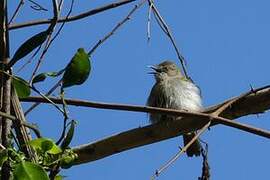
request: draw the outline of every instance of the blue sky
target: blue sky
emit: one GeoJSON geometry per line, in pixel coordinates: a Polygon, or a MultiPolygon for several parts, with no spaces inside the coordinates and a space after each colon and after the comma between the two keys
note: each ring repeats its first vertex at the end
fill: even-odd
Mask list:
{"type": "MultiPolygon", "coordinates": [[[[188,64],[188,72],[196,83],[201,87],[205,107],[213,105],[240,94],[249,90],[250,86],[259,87],[269,84],[269,69],[270,63],[269,44],[270,20],[269,1],[233,0],[220,1],[208,0],[203,1],[187,0],[170,0],[166,1],[156,0],[156,4],[172,31],[179,47],[188,64]]],[[[151,29],[151,41],[147,44],[147,4],[134,14],[129,22],[125,24],[122,28],[95,52],[92,57],[92,71],[89,79],[83,85],[69,88],[66,93],[66,97],[96,101],[144,105],[154,81],[153,77],[147,74],[147,65],[156,64],[165,59],[173,60],[179,64],[174,50],[168,39],[162,32],[153,19],[151,29]]],[[[267,139],[219,125],[214,127],[203,135],[202,139],[209,143],[209,161],[213,180],[240,179],[238,180],[268,179],[270,175],[268,163],[270,159],[269,154],[270,143],[267,139]]],[[[69,179],[79,179],[86,178],[98,180],[117,179],[149,179],[155,171],[177,152],[178,146],[182,144],[182,138],[178,137],[172,139],[123,152],[94,162],[73,167],[62,172],[69,179]]],[[[134,3],[72,23],[68,23],[52,46],[45,58],[40,72],[58,70],[65,66],[80,46],[88,50],[101,38],[133,8],[134,3]]],[[[76,132],[72,145],[77,145],[94,141],[116,133],[148,124],[148,118],[145,113],[129,112],[73,107],[69,107],[70,116],[78,121],[76,132]]],[[[42,105],[28,116],[28,120],[38,124],[44,136],[57,139],[62,126],[62,117],[54,108],[48,105],[42,105]]],[[[201,173],[201,158],[189,158],[183,156],[157,179],[161,180],[174,179],[196,179],[201,173]]],[[[34,34],[46,29],[48,25],[44,25],[10,31],[11,53],[12,55],[22,42],[34,34]]],[[[33,19],[47,18],[52,16],[52,12],[39,12],[29,9],[30,4],[27,0],[25,6],[15,22],[23,22],[33,19]]],[[[254,125],[262,128],[269,129],[269,112],[261,115],[256,115],[240,118],[239,121],[254,125]]],[[[76,0],[73,15],[113,1],[96,0],[91,2],[76,0]]],[[[31,65],[18,74],[27,79],[34,65],[31,65]]],[[[44,91],[52,86],[55,80],[49,80],[38,87],[44,91]]],[[[15,3],[9,3],[10,13],[14,11],[15,3]]],[[[41,4],[50,9],[51,5],[40,0],[41,4]]],[[[15,73],[22,63],[18,63],[14,68],[15,73]]],[[[53,93],[57,96],[58,92],[53,93]]]]}

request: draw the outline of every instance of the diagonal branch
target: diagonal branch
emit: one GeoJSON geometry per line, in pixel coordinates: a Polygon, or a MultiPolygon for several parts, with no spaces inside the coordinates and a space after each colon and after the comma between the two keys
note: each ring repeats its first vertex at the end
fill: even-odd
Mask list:
{"type": "MultiPolygon", "coordinates": [[[[188,132],[198,130],[202,128],[209,120],[218,124],[218,123],[245,131],[265,137],[270,138],[270,131],[260,129],[247,125],[232,121],[224,118],[218,117],[214,117],[210,115],[201,113],[200,115],[191,113],[195,116],[179,120],[168,122],[155,124],[126,131],[88,144],[77,146],[72,149],[78,154],[78,159],[75,164],[80,164],[89,162],[93,161],[115,154],[134,148],[157,142],[178,136],[182,135],[188,132]]],[[[215,124],[211,124],[212,126],[215,124]]]]}
{"type": "Polygon", "coordinates": [[[155,5],[153,1],[154,0],[148,0],[150,8],[151,7],[152,7],[154,14],[158,23],[160,27],[166,35],[167,35],[171,42],[176,52],[178,58],[181,64],[184,74],[186,78],[191,79],[188,75],[186,68],[186,61],[182,55],[181,55],[180,51],[177,46],[175,40],[169,27],[162,16],[161,15],[159,11],[155,5]]]}
{"type": "Polygon", "coordinates": [[[19,4],[18,5],[11,18],[10,19],[8,24],[11,24],[12,22],[16,17],[19,13],[19,12],[23,6],[24,4],[24,0],[20,0],[19,4]]]}
{"type": "Polygon", "coordinates": [[[21,149],[32,162],[37,162],[37,158],[35,153],[28,143],[28,142],[32,140],[32,138],[29,129],[28,129],[22,124],[26,124],[27,121],[26,121],[21,105],[17,94],[14,88],[15,87],[12,87],[11,98],[13,114],[14,114],[16,118],[14,119],[13,120],[13,126],[15,130],[17,139],[18,139],[19,143],[21,149]]]}
{"type": "Polygon", "coordinates": [[[156,171],[155,175],[153,175],[151,179],[155,179],[155,177],[157,177],[166,169],[179,158],[181,154],[185,153],[190,146],[197,140],[202,133],[206,131],[209,127],[211,123],[211,121],[210,121],[205,125],[204,125],[202,129],[199,130],[196,134],[191,140],[191,141],[186,144],[185,147],[182,148],[173,158],[169,160],[166,164],[156,171]]]}
{"type": "MultiPolygon", "coordinates": [[[[57,22],[57,23],[64,22],[69,22],[78,20],[94,15],[105,11],[111,9],[121,6],[125,4],[131,3],[132,2],[137,0],[121,0],[123,1],[116,2],[91,10],[88,11],[80,14],[78,15],[72,16],[68,18],[59,18],[57,22]]],[[[26,27],[32,26],[36,25],[49,24],[54,20],[52,19],[45,19],[43,20],[39,20],[28,22],[17,24],[11,24],[9,27],[10,30],[26,27]]]]}
{"type": "Polygon", "coordinates": [[[146,1],[147,0],[144,0],[134,6],[125,18],[118,23],[112,30],[96,43],[92,49],[88,52],[88,55],[91,56],[98,47],[114,34],[122,25],[130,19],[132,14],[143,5],[146,1]]]}

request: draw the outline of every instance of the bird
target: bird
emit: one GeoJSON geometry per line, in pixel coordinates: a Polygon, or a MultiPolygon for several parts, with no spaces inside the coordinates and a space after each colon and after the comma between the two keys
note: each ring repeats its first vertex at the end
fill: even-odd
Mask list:
{"type": "MultiPolygon", "coordinates": [[[[166,60],[155,66],[149,66],[153,71],[149,73],[154,75],[156,81],[152,88],[149,96],[147,100],[147,106],[164,108],[182,110],[199,112],[203,110],[201,92],[198,86],[194,84],[192,80],[185,77],[175,63],[168,60],[166,60]]],[[[154,113],[150,113],[149,118],[152,124],[164,121],[174,120],[179,117],[167,115],[154,113]]],[[[198,139],[187,149],[186,153],[188,157],[196,156],[200,156],[202,148],[198,139]]],[[[185,146],[196,134],[195,130],[194,132],[190,132],[183,135],[183,141],[185,146]]]]}

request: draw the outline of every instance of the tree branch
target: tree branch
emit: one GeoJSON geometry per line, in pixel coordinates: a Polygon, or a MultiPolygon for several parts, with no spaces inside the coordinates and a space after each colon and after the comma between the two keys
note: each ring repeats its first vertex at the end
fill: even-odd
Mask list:
{"type": "MultiPolygon", "coordinates": [[[[0,55],[0,61],[1,65],[0,70],[4,70],[5,65],[8,63],[9,59],[9,40],[8,21],[7,4],[7,0],[4,0],[0,1],[0,55]]],[[[5,113],[10,114],[10,107],[11,79],[7,76],[3,74],[1,76],[1,86],[0,84],[1,92],[0,100],[1,106],[1,110],[5,113]]],[[[7,119],[6,117],[2,117],[1,120],[1,142],[4,147],[9,147],[11,143],[11,128],[12,122],[7,119]]],[[[3,165],[1,171],[1,179],[6,180],[10,179],[10,170],[11,170],[9,161],[5,161],[3,165]]],[[[10,73],[7,69],[7,71],[4,71],[9,74],[10,73]]]]}
{"type": "Polygon", "coordinates": [[[34,150],[28,143],[28,142],[32,140],[32,138],[29,129],[28,129],[22,124],[26,124],[27,121],[26,121],[21,105],[17,94],[13,86],[12,88],[12,93],[11,98],[13,114],[15,115],[16,119],[13,119],[13,124],[16,134],[16,136],[18,140],[20,146],[19,147],[26,155],[32,162],[37,162],[37,157],[34,150]]]}
{"type": "MultiPolygon", "coordinates": [[[[255,93],[250,94],[241,100],[232,105],[225,110],[220,116],[230,119],[234,119],[251,114],[255,114],[262,113],[270,108],[270,86],[265,86],[255,93]],[[254,108],[254,103],[256,105],[254,108]]],[[[187,115],[187,111],[180,111],[176,110],[150,107],[131,105],[118,104],[110,103],[106,103],[90,101],[75,99],[65,99],[65,102],[69,105],[84,107],[89,107],[101,109],[121,110],[126,111],[144,112],[151,113],[169,113],[173,115],[187,115]],[[182,112],[181,114],[178,112],[182,112]]],[[[31,96],[33,97],[21,98],[19,99],[23,102],[32,102],[45,103],[49,103],[47,100],[41,97],[37,97],[31,96]]],[[[204,113],[211,113],[215,111],[229,101],[231,101],[236,98],[233,98],[214,106],[205,109],[204,113]]],[[[59,98],[50,97],[49,99],[56,104],[62,104],[62,100],[59,98]]]]}
{"type": "MultiPolygon", "coordinates": [[[[229,101],[233,101],[235,97],[218,105],[206,109],[203,113],[191,112],[168,109],[149,107],[102,103],[67,99],[65,100],[67,104],[72,105],[108,109],[143,112],[158,113],[163,113],[173,115],[181,116],[185,118],[178,121],[166,122],[166,125],[162,123],[155,124],[126,131],[95,142],[72,148],[77,153],[79,157],[76,164],[84,163],[96,160],[133,148],[157,142],[174,137],[175,137],[187,132],[202,128],[202,126],[210,120],[212,121],[211,126],[218,124],[224,124],[224,125],[236,128],[265,137],[270,138],[270,132],[239,123],[231,120],[245,115],[261,113],[269,109],[270,109],[270,87],[266,86],[246,96],[240,95],[244,98],[239,99],[221,114],[222,117],[216,117],[210,114],[222,106],[229,101]]],[[[47,101],[39,97],[28,97],[20,100],[31,102],[45,102],[47,101]]],[[[61,103],[61,99],[55,98],[49,98],[55,103],[61,103]]]]}
{"type": "MultiPolygon", "coordinates": [[[[132,2],[137,0],[121,0],[123,1],[116,2],[91,10],[88,11],[80,14],[78,15],[72,16],[68,18],[59,18],[57,22],[57,23],[64,22],[69,22],[74,21],[88,17],[102,12],[107,10],[115,8],[121,6],[125,4],[131,3],[132,2]]],[[[46,19],[42,20],[38,20],[30,22],[23,23],[17,24],[11,24],[9,27],[10,30],[26,27],[32,26],[36,25],[49,24],[54,20],[52,19],[46,19]]]]}
{"type": "Polygon", "coordinates": [[[168,37],[170,40],[174,48],[178,58],[181,64],[184,74],[186,78],[191,79],[188,75],[186,68],[186,62],[185,58],[181,55],[180,51],[177,46],[175,40],[169,27],[162,16],[161,15],[159,11],[155,5],[153,1],[154,0],[148,0],[150,8],[151,7],[152,7],[151,10],[153,10],[155,16],[158,23],[160,27],[163,31],[168,37]]]}
{"type": "Polygon", "coordinates": [[[114,34],[122,25],[130,19],[132,14],[146,2],[146,0],[144,0],[134,6],[125,18],[118,23],[112,30],[96,43],[91,49],[88,53],[89,56],[91,56],[98,47],[114,34]]]}
{"type": "Polygon", "coordinates": [[[11,18],[8,24],[11,24],[14,19],[15,19],[23,5],[24,5],[24,0],[20,0],[19,4],[18,5],[11,18]]]}
{"type": "MultiPolygon", "coordinates": [[[[206,114],[196,114],[190,113],[190,115],[194,115],[194,117],[184,118],[174,121],[155,124],[126,131],[88,144],[78,146],[73,148],[74,152],[78,154],[78,159],[74,164],[80,164],[89,162],[93,161],[134,148],[168,139],[171,138],[182,135],[188,132],[198,130],[202,128],[205,123],[210,120],[216,124],[220,123],[221,124],[239,129],[258,135],[265,137],[270,138],[270,132],[247,125],[232,121],[227,119],[216,117],[206,114]]],[[[212,127],[215,124],[211,124],[212,127]]]]}
{"type": "Polygon", "coordinates": [[[151,180],[153,180],[157,177],[173,163],[179,158],[181,154],[185,153],[187,150],[193,143],[194,142],[198,139],[200,135],[208,129],[211,123],[211,121],[210,121],[205,125],[204,125],[202,129],[200,129],[196,135],[192,138],[190,142],[184,146],[181,150],[177,152],[177,154],[168,161],[165,165],[158,169],[152,177],[151,180]]]}

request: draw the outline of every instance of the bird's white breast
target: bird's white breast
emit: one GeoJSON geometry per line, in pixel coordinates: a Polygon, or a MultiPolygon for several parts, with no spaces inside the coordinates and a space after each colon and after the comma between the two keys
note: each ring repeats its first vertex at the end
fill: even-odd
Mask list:
{"type": "Polygon", "coordinates": [[[169,99],[168,106],[167,108],[180,109],[195,111],[201,111],[202,109],[202,102],[199,88],[196,85],[189,81],[183,80],[179,80],[177,83],[167,82],[167,87],[165,90],[165,96],[169,99]]]}

